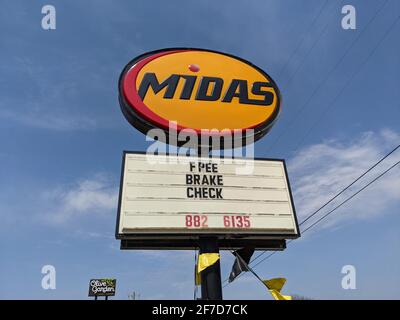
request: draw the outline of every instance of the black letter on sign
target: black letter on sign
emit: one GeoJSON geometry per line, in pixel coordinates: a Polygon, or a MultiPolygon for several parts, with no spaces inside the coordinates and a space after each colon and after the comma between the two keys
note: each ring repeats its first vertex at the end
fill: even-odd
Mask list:
{"type": "Polygon", "coordinates": [[[143,78],[139,87],[138,93],[142,100],[143,100],[150,86],[152,88],[154,93],[156,94],[164,88],[167,87],[163,97],[169,99],[173,98],[180,76],[175,74],[172,75],[166,79],[160,84],[157,79],[155,73],[146,73],[143,78]]]}
{"type": "Polygon", "coordinates": [[[233,79],[222,101],[223,102],[231,102],[233,98],[234,97],[235,97],[239,98],[239,102],[242,103],[247,103],[248,97],[247,81],[245,80],[241,80],[233,79]],[[237,88],[239,88],[239,92],[237,94],[237,88]]]}
{"type": "Polygon", "coordinates": [[[186,184],[190,185],[194,182],[193,181],[192,175],[188,174],[186,174],[186,184]]]}
{"type": "Polygon", "coordinates": [[[181,93],[180,98],[181,99],[189,100],[191,96],[195,82],[197,77],[196,76],[182,75],[181,77],[185,79],[185,83],[181,93]]]}
{"type": "Polygon", "coordinates": [[[253,85],[252,89],[252,93],[255,95],[260,95],[264,96],[264,100],[251,100],[253,104],[260,105],[271,105],[273,101],[274,95],[271,91],[261,90],[262,87],[271,87],[273,86],[269,83],[263,82],[255,82],[253,85]]]}
{"type": "Polygon", "coordinates": [[[263,95],[265,100],[257,100],[248,98],[248,90],[247,81],[243,80],[233,79],[222,101],[223,102],[231,102],[234,97],[239,98],[239,102],[242,104],[265,105],[270,105],[273,100],[273,94],[270,92],[261,90],[261,87],[268,86],[268,87],[272,86],[268,83],[260,82],[255,82],[252,89],[252,93],[256,95],[263,95]],[[238,87],[239,91],[237,92],[238,87]]]}
{"type": "Polygon", "coordinates": [[[223,80],[221,78],[211,77],[203,77],[201,80],[199,88],[196,95],[196,100],[213,101],[217,101],[220,97],[223,84],[223,80]],[[211,82],[215,82],[212,90],[211,95],[207,95],[208,88],[211,82]]]}

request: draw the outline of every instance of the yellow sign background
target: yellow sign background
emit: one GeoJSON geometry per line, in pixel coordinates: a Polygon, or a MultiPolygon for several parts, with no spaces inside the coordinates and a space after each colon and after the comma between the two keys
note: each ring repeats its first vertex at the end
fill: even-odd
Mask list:
{"type": "Polygon", "coordinates": [[[268,120],[273,114],[278,105],[277,93],[273,87],[262,88],[275,94],[272,104],[268,106],[263,106],[239,103],[239,99],[235,96],[230,103],[221,101],[232,80],[236,79],[247,80],[249,99],[259,99],[262,97],[251,94],[251,85],[255,82],[271,82],[266,76],[251,65],[229,56],[217,53],[205,51],[186,51],[164,55],[150,61],[139,71],[136,83],[138,89],[145,73],[151,72],[156,74],[157,78],[160,83],[173,74],[198,76],[190,100],[179,100],[180,93],[184,84],[184,80],[180,78],[174,97],[170,99],[163,99],[165,88],[156,95],[150,88],[143,101],[148,108],[161,117],[169,121],[175,121],[181,126],[196,129],[242,129],[254,127],[268,120]],[[216,101],[201,101],[195,100],[195,95],[202,76],[217,77],[222,78],[224,82],[220,99],[216,101]],[[200,70],[194,73],[188,69],[191,64],[199,65],[200,70]]]}

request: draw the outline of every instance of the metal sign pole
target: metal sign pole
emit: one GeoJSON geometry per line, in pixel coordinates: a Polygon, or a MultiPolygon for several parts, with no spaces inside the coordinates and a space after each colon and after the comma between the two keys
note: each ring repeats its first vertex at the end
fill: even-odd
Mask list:
{"type": "MultiPolygon", "coordinates": [[[[222,300],[222,285],[221,280],[220,259],[216,263],[202,271],[201,274],[201,300],[222,300]]],[[[206,253],[219,253],[218,237],[199,237],[199,254],[206,253]]],[[[198,157],[205,156],[205,155],[209,156],[212,149],[212,145],[201,146],[201,144],[198,149],[198,157]]]]}
{"type": "MultiPolygon", "coordinates": [[[[201,294],[202,300],[222,300],[222,285],[221,280],[220,259],[216,263],[202,271],[201,274],[201,294]]],[[[205,253],[219,253],[218,238],[204,238],[200,237],[199,244],[200,254],[205,253]]]]}

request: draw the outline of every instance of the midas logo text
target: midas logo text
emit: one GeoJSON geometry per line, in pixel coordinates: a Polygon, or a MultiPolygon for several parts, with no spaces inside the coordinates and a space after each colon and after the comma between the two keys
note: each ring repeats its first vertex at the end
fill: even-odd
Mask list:
{"type": "Polygon", "coordinates": [[[224,82],[223,78],[207,76],[199,77],[192,75],[187,75],[173,74],[160,82],[155,73],[148,72],[144,75],[139,87],[138,93],[143,102],[150,88],[156,95],[165,88],[163,98],[166,99],[178,98],[184,100],[188,100],[192,99],[193,92],[195,91],[194,99],[202,101],[215,101],[220,100],[221,102],[230,103],[232,99],[237,98],[240,104],[247,104],[264,106],[268,106],[272,104],[274,97],[273,92],[265,90],[273,85],[267,82],[255,82],[250,84],[251,86],[250,90],[253,95],[261,97],[258,99],[253,99],[249,98],[249,84],[247,80],[235,79],[231,80],[226,90],[223,90],[224,82]],[[181,92],[177,92],[177,88],[180,81],[183,81],[183,86],[181,92]]]}

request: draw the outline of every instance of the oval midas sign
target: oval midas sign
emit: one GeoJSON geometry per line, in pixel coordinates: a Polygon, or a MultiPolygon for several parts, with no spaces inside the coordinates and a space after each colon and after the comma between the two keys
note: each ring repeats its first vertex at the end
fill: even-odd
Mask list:
{"type": "Polygon", "coordinates": [[[119,83],[120,105],[125,116],[130,123],[145,134],[152,128],[159,128],[164,130],[167,135],[171,133],[170,121],[176,122],[175,131],[179,132],[185,129],[190,129],[195,131],[197,135],[213,130],[209,135],[222,135],[226,133],[241,132],[242,138],[250,132],[254,141],[260,138],[267,133],[275,121],[280,111],[280,95],[278,87],[267,73],[245,60],[228,54],[202,49],[172,48],[146,53],[132,60],[124,69],[120,77],[119,83]]]}

